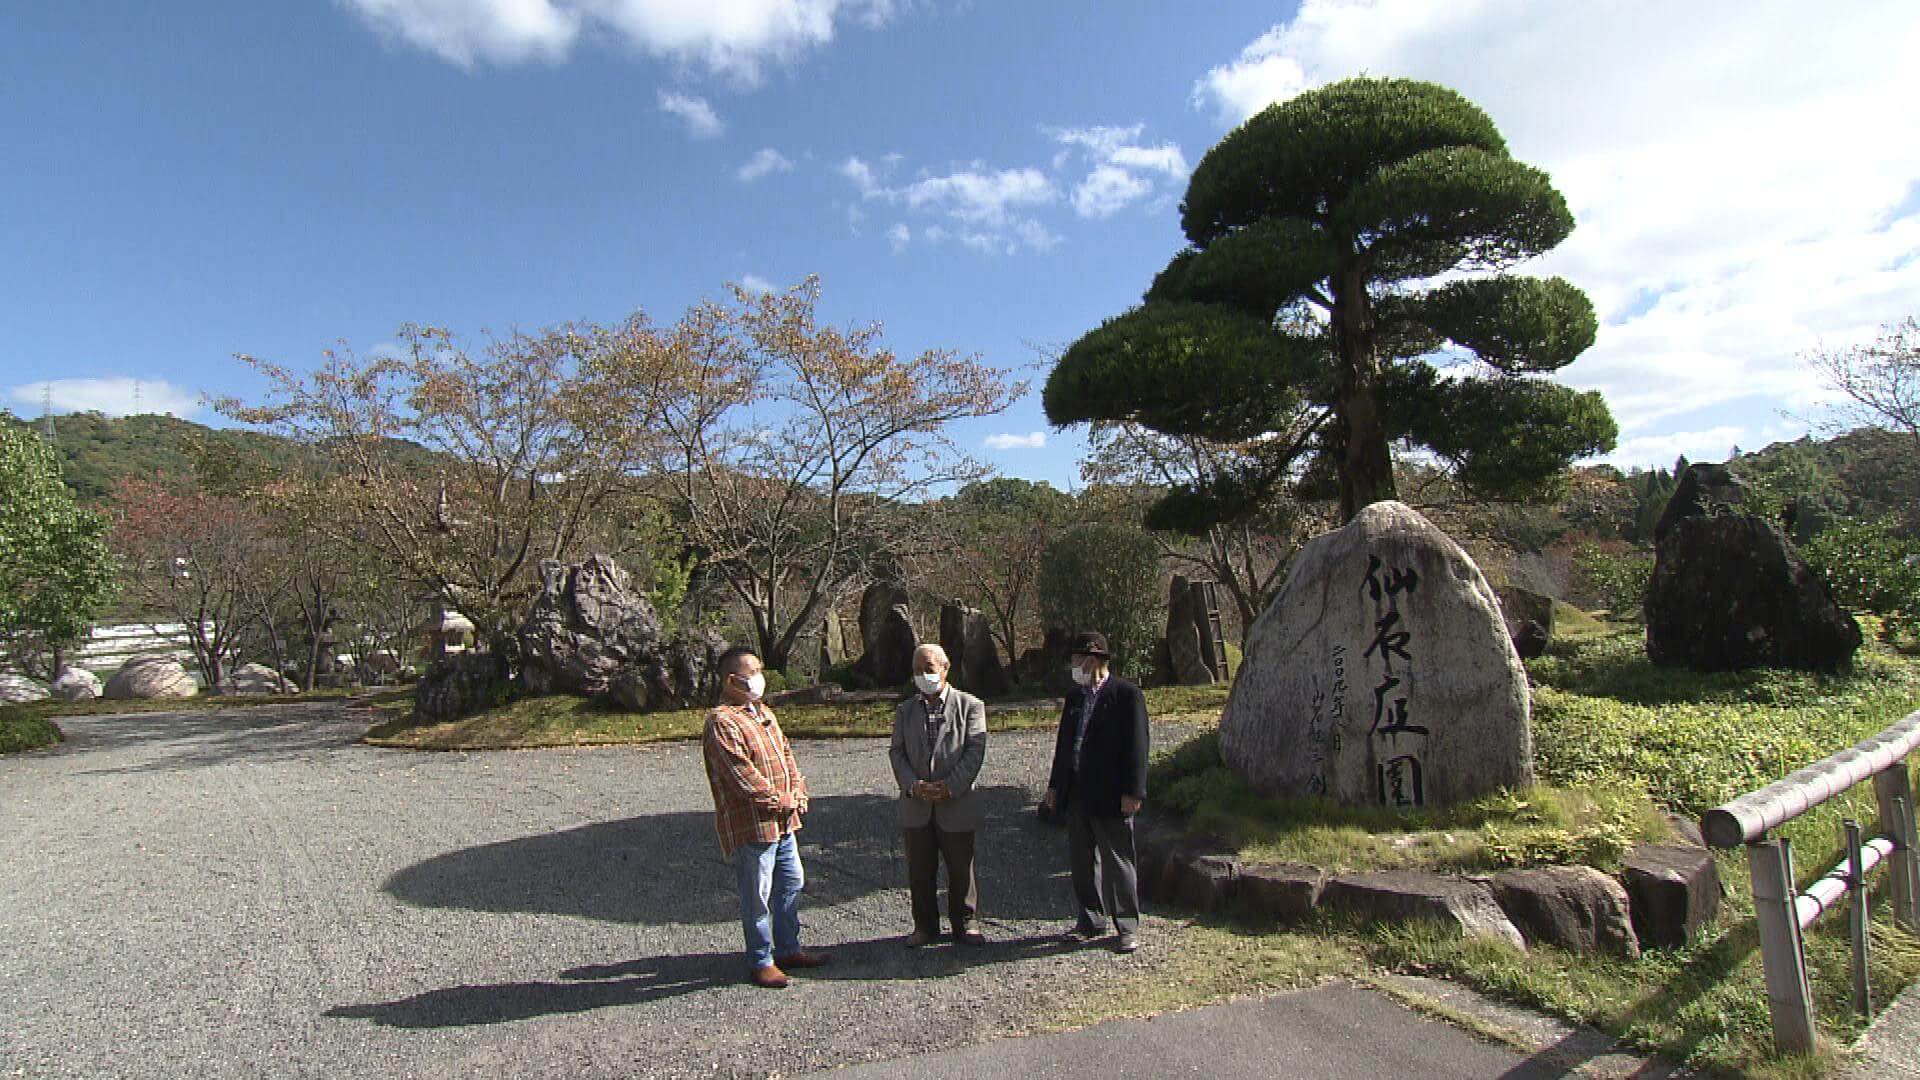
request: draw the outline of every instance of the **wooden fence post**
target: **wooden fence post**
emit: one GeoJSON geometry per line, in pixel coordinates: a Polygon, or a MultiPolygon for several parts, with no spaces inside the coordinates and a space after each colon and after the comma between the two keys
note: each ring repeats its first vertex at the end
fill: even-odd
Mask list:
{"type": "Polygon", "coordinates": [[[1777,1050],[1784,1054],[1810,1054],[1814,1048],[1814,1021],[1795,903],[1796,888],[1792,873],[1789,850],[1785,842],[1763,836],[1746,844],[1764,969],[1765,982],[1777,1050]]]}
{"type": "Polygon", "coordinates": [[[1916,846],[1912,785],[1904,761],[1891,765],[1873,778],[1878,807],[1877,831],[1893,840],[1894,850],[1889,861],[1889,898],[1897,921],[1908,930],[1920,932],[1920,856],[1916,846]]]}

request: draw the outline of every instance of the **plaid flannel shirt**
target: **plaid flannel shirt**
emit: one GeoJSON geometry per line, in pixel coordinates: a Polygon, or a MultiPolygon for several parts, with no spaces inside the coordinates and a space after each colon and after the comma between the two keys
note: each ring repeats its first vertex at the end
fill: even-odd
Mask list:
{"type": "Polygon", "coordinates": [[[809,797],[805,781],[774,713],[767,705],[741,706],[723,704],[709,711],[703,735],[703,755],[716,810],[716,829],[724,852],[729,856],[744,843],[767,843],[779,840],[785,833],[799,829],[809,797]]]}

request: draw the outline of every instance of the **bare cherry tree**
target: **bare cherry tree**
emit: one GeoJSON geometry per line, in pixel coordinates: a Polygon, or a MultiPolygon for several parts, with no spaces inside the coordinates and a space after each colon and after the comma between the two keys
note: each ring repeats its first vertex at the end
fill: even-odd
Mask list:
{"type": "Polygon", "coordinates": [[[732,304],[700,304],[658,341],[684,379],[661,422],[671,441],[662,472],[671,479],[677,522],[704,560],[705,571],[722,579],[750,615],[757,646],[769,667],[785,668],[798,641],[818,624],[829,606],[883,566],[937,542],[912,504],[950,485],[979,478],[986,471],[960,451],[944,431],[955,420],[999,413],[1026,389],[975,357],[938,349],[903,358],[882,345],[879,325],[842,329],[820,325],[816,312],[820,283],[810,277],[787,291],[757,294],[735,287],[732,304]]]}

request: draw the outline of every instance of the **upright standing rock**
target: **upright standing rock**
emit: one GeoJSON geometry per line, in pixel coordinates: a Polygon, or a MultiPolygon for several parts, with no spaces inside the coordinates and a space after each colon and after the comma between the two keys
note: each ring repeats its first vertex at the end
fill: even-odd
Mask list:
{"type": "Polygon", "coordinates": [[[829,609],[824,616],[820,633],[820,657],[819,670],[823,672],[840,665],[850,658],[842,622],[835,610],[829,609]]]}
{"type": "Polygon", "coordinates": [[[1174,575],[1169,590],[1166,639],[1172,679],[1178,685],[1209,685],[1217,680],[1210,663],[1209,634],[1203,636],[1202,628],[1206,621],[1200,587],[1183,576],[1174,575]]]}
{"type": "Polygon", "coordinates": [[[543,587],[519,629],[522,682],[535,694],[566,692],[594,695],[608,692],[625,666],[657,656],[662,624],[647,597],[632,588],[627,574],[610,558],[596,553],[577,565],[544,559],[539,566],[543,587]]]}
{"type": "Polygon", "coordinates": [[[903,686],[911,680],[913,651],[918,647],[919,639],[912,622],[908,596],[904,589],[885,583],[876,583],[868,588],[861,599],[860,627],[864,653],[855,665],[855,673],[874,687],[889,688],[903,686]]]}
{"type": "Polygon", "coordinates": [[[1532,782],[1529,687],[1490,586],[1465,551],[1418,513],[1398,502],[1381,502],[1363,509],[1348,525],[1314,539],[1301,550],[1279,595],[1256,622],[1220,728],[1223,758],[1262,793],[1286,797],[1323,796],[1351,805],[1444,805],[1532,782]]]}
{"type": "Polygon", "coordinates": [[[1656,543],[1663,541],[1678,522],[1686,518],[1744,509],[1748,501],[1748,487],[1734,475],[1726,464],[1693,463],[1683,471],[1655,526],[1654,536],[1656,543]]]}
{"type": "Polygon", "coordinates": [[[1827,672],[1846,670],[1863,639],[1856,621],[1836,605],[1825,586],[1772,523],[1759,517],[1724,514],[1680,518],[1659,544],[1645,604],[1648,657],[1658,665],[1682,665],[1704,671],[1739,670],[1757,667],[1784,667],[1827,672]]]}
{"type": "Polygon", "coordinates": [[[954,604],[943,605],[940,616],[940,644],[947,653],[952,667],[949,678],[962,689],[981,697],[997,697],[1006,694],[1012,685],[999,658],[998,648],[985,615],[979,610],[954,604]]]}
{"type": "Polygon", "coordinates": [[[1553,598],[1517,586],[1504,585],[1496,588],[1495,592],[1509,636],[1519,656],[1526,660],[1542,655],[1552,638],[1555,619],[1553,598]]]}

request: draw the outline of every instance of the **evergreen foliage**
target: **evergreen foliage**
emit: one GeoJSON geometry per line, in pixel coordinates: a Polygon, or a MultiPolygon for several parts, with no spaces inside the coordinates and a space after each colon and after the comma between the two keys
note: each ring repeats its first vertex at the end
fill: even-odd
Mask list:
{"type": "Polygon", "coordinates": [[[1048,626],[1103,633],[1108,641],[1113,669],[1139,682],[1151,673],[1154,643],[1159,636],[1164,605],[1159,573],[1160,548],[1152,536],[1139,527],[1091,522],[1068,528],[1049,544],[1041,560],[1038,587],[1042,616],[1048,626]]]}
{"type": "MultiPolygon", "coordinates": [[[[1389,445],[1406,442],[1435,454],[1468,492],[1483,498],[1535,498],[1554,494],[1570,460],[1611,449],[1618,431],[1602,399],[1537,378],[1567,365],[1593,342],[1597,322],[1584,293],[1564,280],[1514,276],[1504,271],[1564,240],[1574,222],[1546,174],[1513,160],[1487,115],[1450,89],[1412,80],[1358,78],[1323,87],[1267,109],[1224,138],[1195,168],[1181,212],[1189,243],[1154,280],[1143,305],[1106,322],[1064,352],[1045,387],[1044,406],[1054,424],[1135,422],[1164,433],[1267,446],[1303,404],[1326,412],[1304,478],[1336,480],[1343,516],[1396,493],[1389,445]],[[1480,365],[1468,378],[1443,377],[1433,361],[1442,348],[1476,357],[1480,365]],[[1459,270],[1495,273],[1429,287],[1422,280],[1459,270]]],[[[1259,461],[1196,486],[1231,498],[1186,497],[1183,512],[1209,519],[1239,513],[1299,472],[1290,461],[1259,461]]]]}

